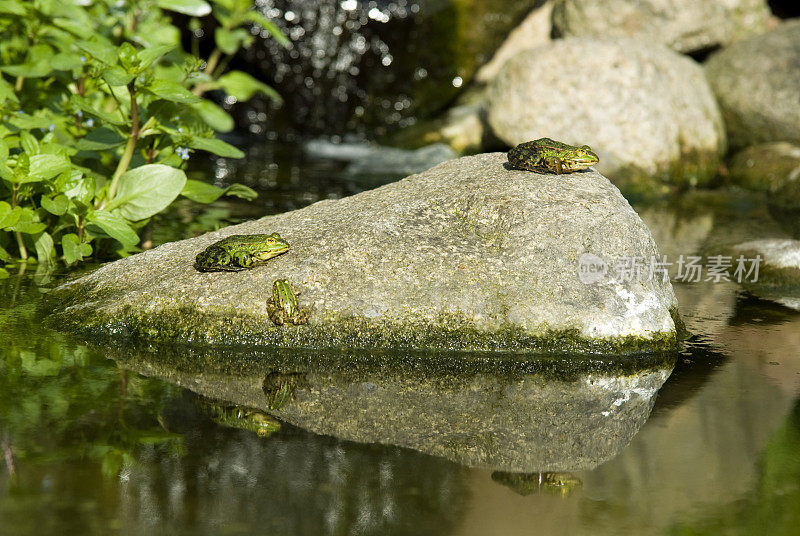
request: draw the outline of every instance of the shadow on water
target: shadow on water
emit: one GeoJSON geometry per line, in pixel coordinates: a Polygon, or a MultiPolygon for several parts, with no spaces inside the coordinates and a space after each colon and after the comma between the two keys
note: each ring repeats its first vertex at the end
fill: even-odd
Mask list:
{"type": "Polygon", "coordinates": [[[589,470],[624,448],[649,415],[656,392],[669,375],[675,356],[649,356],[636,360],[569,358],[558,359],[455,353],[419,353],[298,350],[201,350],[171,347],[143,353],[128,353],[117,357],[123,367],[185,387],[205,397],[260,410],[306,430],[350,441],[396,445],[445,458],[463,465],[518,472],[589,470]]]}

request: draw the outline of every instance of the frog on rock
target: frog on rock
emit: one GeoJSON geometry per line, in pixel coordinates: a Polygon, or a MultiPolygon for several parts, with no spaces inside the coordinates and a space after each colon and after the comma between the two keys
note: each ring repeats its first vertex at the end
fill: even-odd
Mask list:
{"type": "Polygon", "coordinates": [[[272,296],[268,301],[268,317],[277,325],[283,325],[289,323],[297,325],[306,323],[309,317],[309,310],[305,308],[300,308],[297,302],[297,297],[300,293],[293,288],[289,281],[280,279],[274,282],[272,296]]]}
{"type": "Polygon", "coordinates": [[[251,268],[263,264],[269,259],[286,252],[289,248],[289,244],[276,233],[271,234],[233,235],[212,244],[196,256],[195,266],[197,270],[205,272],[216,271],[238,271],[251,268]]]}
{"type": "Polygon", "coordinates": [[[587,144],[579,147],[569,145],[547,138],[542,138],[520,144],[508,151],[508,160],[511,167],[515,169],[562,174],[585,169],[597,163],[599,159],[587,144]]]}

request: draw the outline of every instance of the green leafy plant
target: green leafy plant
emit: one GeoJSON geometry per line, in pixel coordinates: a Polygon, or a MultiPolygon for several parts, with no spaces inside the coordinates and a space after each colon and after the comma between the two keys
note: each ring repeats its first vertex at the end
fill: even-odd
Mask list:
{"type": "MultiPolygon", "coordinates": [[[[139,232],[152,216],[167,208],[179,195],[206,204],[226,194],[253,199],[255,192],[237,183],[226,189],[187,178],[183,170],[192,151],[206,151],[223,157],[242,158],[243,152],[216,137],[216,133],[232,131],[234,124],[227,112],[202,95],[211,90],[220,90],[240,101],[259,93],[278,99],[273,89],[244,72],[225,70],[231,56],[254,41],[250,26],[261,27],[286,46],[289,42],[276,26],[252,9],[250,0],[85,0],[78,2],[59,0],[0,0],[0,261],[7,263],[18,259],[52,265],[60,259],[68,265],[114,253],[124,256],[138,250],[139,232]],[[190,28],[201,28],[197,17],[214,16],[219,25],[215,33],[216,47],[206,61],[181,49],[181,33],[167,15],[169,11],[191,16],[190,28]]],[[[0,278],[9,275],[0,267],[0,278]]]]}

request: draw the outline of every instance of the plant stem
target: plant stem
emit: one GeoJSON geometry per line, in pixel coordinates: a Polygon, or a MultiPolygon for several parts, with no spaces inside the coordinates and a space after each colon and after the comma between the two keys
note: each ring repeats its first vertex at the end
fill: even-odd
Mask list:
{"type": "Polygon", "coordinates": [[[119,179],[127,170],[135,150],[136,143],[139,135],[139,123],[138,108],[136,100],[135,80],[128,83],[128,88],[130,95],[131,117],[132,123],[129,137],[122,156],[112,178],[108,191],[107,200],[113,199],[116,193],[116,190],[119,179]]]}
{"type": "MultiPolygon", "coordinates": [[[[211,77],[219,62],[222,57],[222,52],[219,48],[215,48],[208,60],[204,72],[211,77]]],[[[201,96],[206,90],[206,84],[201,83],[193,88],[192,93],[196,96],[201,96]]]]}
{"type": "MultiPolygon", "coordinates": [[[[27,260],[28,258],[27,250],[22,237],[22,233],[16,230],[14,233],[17,242],[20,258],[23,260],[27,260]]],[[[11,206],[13,210],[17,205],[17,196],[19,188],[19,184],[14,184],[12,191],[11,206]]]]}
{"type": "Polygon", "coordinates": [[[15,91],[16,93],[20,93],[22,91],[25,78],[21,76],[16,77],[15,87],[15,91]]]}

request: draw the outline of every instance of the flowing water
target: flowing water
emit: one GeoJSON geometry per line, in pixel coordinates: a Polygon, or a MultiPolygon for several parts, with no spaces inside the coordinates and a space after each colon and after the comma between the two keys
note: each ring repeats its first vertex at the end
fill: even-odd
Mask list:
{"type": "MultiPolygon", "coordinates": [[[[526,356],[521,355],[221,350],[95,346],[43,326],[42,294],[71,275],[47,274],[31,267],[0,282],[0,535],[84,534],[415,534],[426,535],[609,534],[796,534],[800,516],[800,313],[747,294],[732,282],[675,283],[682,317],[693,334],[679,354],[637,359],[526,356]],[[261,435],[221,420],[217,408],[234,404],[260,408],[280,417],[279,430],[261,435]]],[[[254,203],[221,202],[203,216],[189,203],[157,222],[152,234],[155,243],[192,235],[216,226],[295,208],[323,198],[345,196],[376,185],[377,178],[349,175],[340,162],[310,157],[290,146],[271,145],[252,151],[245,167],[222,160],[213,164],[218,183],[246,182],[263,192],[254,203]]],[[[637,206],[666,255],[692,254],[718,236],[760,234],[782,229],[759,198],[735,194],[698,194],[689,201],[666,201],[637,206]]]]}

